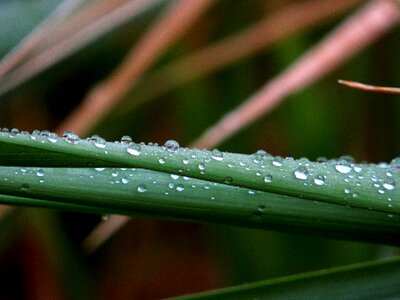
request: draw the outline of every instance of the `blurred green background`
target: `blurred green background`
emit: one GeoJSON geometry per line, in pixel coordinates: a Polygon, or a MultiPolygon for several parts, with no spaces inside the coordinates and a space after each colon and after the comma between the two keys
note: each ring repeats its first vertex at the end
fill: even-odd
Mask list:
{"type": "MultiPolygon", "coordinates": [[[[399,254],[398,248],[347,241],[337,241],[313,237],[225,226],[134,219],[93,254],[87,255],[81,250],[81,242],[99,222],[103,222],[101,216],[21,208],[0,219],[0,299],[155,299],[303,272],[387,257],[399,254]]],[[[400,86],[399,28],[395,27],[382,38],[353,57],[347,62],[320,80],[289,97],[276,109],[218,146],[223,151],[250,153],[262,148],[274,155],[315,158],[322,156],[329,158],[351,155],[358,161],[387,162],[400,154],[400,105],[398,96],[372,93],[350,89],[337,84],[339,78],[386,86],[400,86]]],[[[118,107],[122,114],[113,111],[97,124],[93,132],[109,140],[119,140],[122,135],[129,135],[136,141],[164,143],[168,139],[175,139],[186,147],[209,127],[252,95],[267,82],[295,61],[362,5],[357,5],[328,22],[323,22],[263,50],[239,60],[211,74],[179,86],[132,110],[128,107],[126,98],[118,107]]],[[[145,32],[171,1],[162,1],[146,12],[120,26],[79,51],[7,92],[1,92],[0,126],[22,130],[53,129],[78,105],[89,91],[115,69],[129,49],[145,32]]],[[[142,84],[151,73],[169,63],[221,39],[232,35],[296,1],[253,0],[237,2],[218,0],[186,34],[170,47],[143,76],[127,98],[140,97],[142,84]]],[[[23,1],[1,0],[0,5],[0,55],[4,56],[13,47],[62,1],[57,0],[23,1]]],[[[11,76],[3,78],[3,85],[12,80],[11,76]]],[[[115,0],[116,5],[127,1],[115,0]]]]}

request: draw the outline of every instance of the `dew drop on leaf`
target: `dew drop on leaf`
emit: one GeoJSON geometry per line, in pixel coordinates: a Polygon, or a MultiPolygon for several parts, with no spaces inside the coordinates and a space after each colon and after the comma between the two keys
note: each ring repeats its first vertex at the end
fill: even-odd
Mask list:
{"type": "Polygon", "coordinates": [[[321,186],[325,184],[325,176],[321,175],[317,175],[314,179],[314,183],[319,186],[321,186]]]}
{"type": "Polygon", "coordinates": [[[336,171],[342,174],[347,174],[352,170],[351,166],[348,162],[344,161],[340,161],[342,162],[338,162],[335,166],[336,171]]]}
{"type": "Polygon", "coordinates": [[[383,187],[387,190],[393,190],[395,187],[395,182],[393,180],[389,180],[383,183],[383,187]]]}
{"type": "Polygon", "coordinates": [[[223,153],[218,150],[219,149],[214,149],[211,154],[212,159],[216,160],[217,161],[221,161],[225,158],[223,158],[223,153]]]}
{"type": "Polygon", "coordinates": [[[296,179],[302,180],[306,180],[308,177],[308,171],[306,167],[302,166],[298,168],[293,172],[293,173],[296,179]]]}
{"type": "Polygon", "coordinates": [[[282,166],[282,158],[278,156],[274,157],[272,161],[272,165],[279,167],[282,166]]]}
{"type": "Polygon", "coordinates": [[[123,144],[128,144],[132,143],[132,138],[128,135],[124,135],[123,137],[122,135],[120,142],[123,144]]]}
{"type": "Polygon", "coordinates": [[[179,193],[180,192],[184,191],[185,188],[184,187],[182,184],[178,184],[176,187],[176,189],[179,193]]]}
{"type": "Polygon", "coordinates": [[[178,142],[174,140],[168,140],[164,143],[164,147],[168,150],[171,151],[175,151],[179,149],[180,146],[178,142]]]}
{"type": "Polygon", "coordinates": [[[130,144],[127,148],[127,152],[131,155],[135,156],[139,156],[141,153],[142,148],[141,147],[139,144],[134,143],[130,144]]]}
{"type": "Polygon", "coordinates": [[[264,182],[269,183],[273,182],[272,181],[272,175],[268,174],[265,176],[264,177],[264,182]]]}
{"type": "Polygon", "coordinates": [[[143,193],[147,191],[147,188],[145,184],[140,184],[137,189],[138,192],[143,193]]]}
{"type": "Polygon", "coordinates": [[[68,143],[73,144],[78,144],[80,140],[80,138],[75,134],[69,131],[65,131],[63,135],[64,140],[68,143]]]}
{"type": "Polygon", "coordinates": [[[44,176],[44,170],[42,169],[38,169],[36,173],[37,176],[42,177],[44,176]]]}
{"type": "Polygon", "coordinates": [[[173,174],[170,175],[170,176],[173,180],[177,180],[179,177],[179,175],[173,174]]]}

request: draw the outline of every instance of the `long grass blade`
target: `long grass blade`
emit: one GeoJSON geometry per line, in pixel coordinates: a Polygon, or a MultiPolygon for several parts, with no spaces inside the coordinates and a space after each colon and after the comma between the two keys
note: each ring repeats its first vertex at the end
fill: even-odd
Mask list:
{"type": "Polygon", "coordinates": [[[400,259],[397,258],[380,262],[369,262],[331,269],[302,274],[258,282],[212,291],[173,298],[177,300],[202,299],[206,300],[217,299],[322,299],[393,299],[397,298],[400,292],[400,287],[398,283],[400,279],[400,259]]]}
{"type": "Polygon", "coordinates": [[[3,203],[12,204],[31,205],[38,199],[40,204],[59,207],[60,203],[66,203],[107,209],[109,213],[129,215],[140,214],[203,221],[230,223],[257,227],[264,220],[273,228],[304,227],[304,231],[335,231],[339,233],[350,230],[362,239],[373,232],[382,231],[380,239],[392,239],[400,216],[398,187],[399,171],[398,159],[388,165],[356,164],[344,160],[315,163],[304,159],[296,160],[289,158],[274,157],[261,151],[251,155],[183,148],[179,148],[176,142],[168,142],[164,147],[126,142],[111,143],[97,137],[87,140],[82,140],[68,132],[63,139],[47,132],[30,134],[11,132],[1,132],[0,139],[0,172],[3,179],[0,183],[0,191],[6,197],[3,203]],[[14,196],[28,198],[28,201],[13,201],[14,196]],[[391,237],[384,236],[386,231],[391,237]],[[111,170],[112,166],[120,169],[111,170]]]}

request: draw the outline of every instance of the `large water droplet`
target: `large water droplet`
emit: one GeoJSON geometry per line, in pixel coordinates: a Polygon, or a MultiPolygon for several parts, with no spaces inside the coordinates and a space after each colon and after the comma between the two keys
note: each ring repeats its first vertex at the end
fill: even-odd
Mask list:
{"type": "Polygon", "coordinates": [[[47,138],[47,140],[51,142],[52,143],[56,143],[59,139],[58,135],[55,133],[50,133],[47,138]]]}
{"type": "Polygon", "coordinates": [[[339,161],[335,166],[336,171],[337,171],[342,174],[346,174],[350,172],[352,169],[350,164],[345,161],[339,161]]]}
{"type": "Polygon", "coordinates": [[[274,157],[272,161],[272,165],[279,167],[282,166],[282,157],[277,156],[275,157],[274,157]]]}
{"type": "Polygon", "coordinates": [[[179,177],[179,175],[173,174],[170,175],[173,180],[177,180],[179,177]]]}
{"type": "Polygon", "coordinates": [[[143,193],[147,191],[147,186],[144,184],[140,184],[137,189],[138,192],[143,193]]]}
{"type": "Polygon", "coordinates": [[[139,156],[141,153],[142,148],[141,147],[139,144],[134,143],[130,144],[127,148],[127,152],[131,155],[135,156],[139,156]]]}
{"type": "Polygon", "coordinates": [[[300,180],[306,180],[308,177],[308,171],[306,167],[302,166],[301,166],[297,168],[293,173],[295,177],[296,178],[300,180]]]}
{"type": "Polygon", "coordinates": [[[325,176],[321,175],[317,175],[314,179],[314,183],[317,185],[321,186],[325,184],[325,176]]]}
{"type": "Polygon", "coordinates": [[[395,182],[393,180],[389,180],[383,183],[383,187],[387,190],[393,190],[395,187],[395,182]]]}
{"type": "Polygon", "coordinates": [[[123,144],[130,144],[132,142],[132,138],[128,135],[124,135],[123,137],[122,135],[120,142],[123,144]]]}
{"type": "Polygon", "coordinates": [[[165,159],[161,158],[157,160],[159,161],[158,162],[161,164],[165,164],[165,159]]]}
{"type": "Polygon", "coordinates": [[[92,140],[95,146],[98,148],[102,149],[106,148],[106,142],[103,138],[96,136],[92,136],[92,140]]]}
{"type": "Polygon", "coordinates": [[[43,175],[45,174],[43,169],[38,169],[36,173],[37,176],[41,177],[45,176],[43,175]]]}
{"type": "Polygon", "coordinates": [[[63,135],[64,140],[68,143],[73,144],[78,144],[80,140],[80,138],[75,134],[69,131],[65,131],[63,135]]]}
{"type": "Polygon", "coordinates": [[[215,148],[212,152],[211,156],[214,160],[218,161],[222,161],[224,159],[223,157],[223,153],[216,149],[215,148]]]}
{"type": "Polygon", "coordinates": [[[199,170],[204,170],[205,169],[205,165],[202,163],[201,162],[198,166],[199,170]]]}
{"type": "Polygon", "coordinates": [[[400,169],[400,157],[396,157],[398,158],[395,158],[391,161],[389,166],[393,168],[400,169]]]}
{"type": "Polygon", "coordinates": [[[125,177],[123,177],[121,180],[122,184],[126,184],[130,181],[125,177]]]}
{"type": "Polygon", "coordinates": [[[179,192],[185,191],[183,190],[185,189],[183,185],[183,184],[179,184],[176,186],[176,190],[179,192]]]}
{"type": "Polygon", "coordinates": [[[273,182],[272,181],[272,175],[268,174],[264,177],[264,182],[269,183],[273,182]]]}
{"type": "Polygon", "coordinates": [[[168,150],[171,151],[175,151],[179,149],[180,146],[178,142],[174,140],[168,140],[164,143],[164,147],[168,150]]]}

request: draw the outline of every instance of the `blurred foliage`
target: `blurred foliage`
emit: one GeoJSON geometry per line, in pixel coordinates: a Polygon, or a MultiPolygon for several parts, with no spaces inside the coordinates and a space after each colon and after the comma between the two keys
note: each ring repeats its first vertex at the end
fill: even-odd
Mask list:
{"type": "MultiPolygon", "coordinates": [[[[72,213],[41,212],[26,210],[15,218],[1,220],[0,299],[43,299],[47,290],[52,299],[82,299],[96,293],[100,299],[152,299],[178,295],[259,280],[398,255],[399,248],[346,241],[341,241],[226,226],[201,225],[151,220],[134,219],[94,254],[85,257],[80,248],[81,241],[101,220],[100,216],[72,213]],[[80,280],[88,290],[71,289],[80,280]],[[67,258],[71,268],[65,269],[66,261],[59,265],[53,263],[67,258]],[[3,232],[19,232],[14,239],[3,232]]],[[[348,154],[360,161],[378,162],[389,161],[400,153],[399,96],[363,92],[346,88],[337,84],[339,78],[386,86],[400,86],[398,28],[394,28],[382,39],[321,80],[291,96],[276,109],[222,144],[219,149],[233,152],[250,153],[262,148],[275,155],[315,158],[322,156],[330,158],[348,154]]],[[[94,133],[111,140],[127,134],[137,141],[164,143],[168,139],[174,138],[186,146],[207,128],[250,96],[267,81],[282,71],[338,25],[344,16],[290,38],[256,54],[236,62],[206,77],[192,81],[161,96],[116,119],[109,116],[100,122],[94,133]]],[[[39,76],[1,97],[0,126],[25,130],[52,129],[73,110],[96,83],[104,79],[117,66],[130,47],[145,31],[159,13],[159,7],[107,35],[89,47],[47,70],[39,76]]],[[[292,2],[251,0],[234,5],[229,0],[219,0],[189,32],[164,54],[144,77],[161,66],[219,39],[230,35],[292,2]]],[[[0,4],[0,54],[4,55],[61,1],[52,0],[20,1],[2,0],[0,4]]]]}

